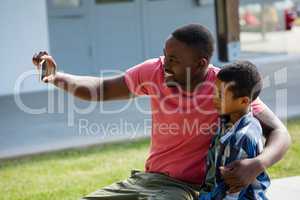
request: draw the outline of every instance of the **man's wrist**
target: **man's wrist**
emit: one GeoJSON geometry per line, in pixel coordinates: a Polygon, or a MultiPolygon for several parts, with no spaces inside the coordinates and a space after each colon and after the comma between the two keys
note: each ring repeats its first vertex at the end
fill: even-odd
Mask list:
{"type": "Polygon", "coordinates": [[[53,74],[53,80],[54,78],[53,83],[54,85],[59,86],[60,84],[64,84],[66,81],[65,82],[66,76],[67,75],[61,72],[56,72],[54,76],[53,74]]]}
{"type": "Polygon", "coordinates": [[[254,158],[254,159],[256,163],[256,168],[259,173],[260,173],[266,170],[267,169],[267,165],[264,161],[264,159],[258,156],[259,157],[254,158]]]}

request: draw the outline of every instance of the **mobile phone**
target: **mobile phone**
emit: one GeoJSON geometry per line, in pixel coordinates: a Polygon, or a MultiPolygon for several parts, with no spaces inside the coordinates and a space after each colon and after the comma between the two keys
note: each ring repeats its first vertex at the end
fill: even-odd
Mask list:
{"type": "Polygon", "coordinates": [[[47,74],[47,64],[46,60],[42,60],[40,63],[40,78],[41,82],[43,79],[47,74]]]}

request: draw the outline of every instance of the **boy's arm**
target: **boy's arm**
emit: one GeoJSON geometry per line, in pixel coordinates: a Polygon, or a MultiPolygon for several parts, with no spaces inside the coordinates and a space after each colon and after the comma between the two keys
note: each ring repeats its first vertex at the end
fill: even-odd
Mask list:
{"type": "Polygon", "coordinates": [[[201,192],[204,193],[209,192],[214,188],[215,180],[216,169],[214,160],[215,158],[215,150],[214,148],[210,148],[207,157],[207,172],[205,178],[205,182],[201,192]]]}
{"type": "Polygon", "coordinates": [[[263,128],[263,133],[266,137],[266,143],[264,151],[258,156],[254,158],[250,159],[245,159],[231,163],[231,164],[221,168],[221,173],[224,178],[226,183],[230,188],[229,192],[233,193],[240,190],[242,188],[247,186],[253,182],[257,176],[267,168],[271,166],[282,158],[288,149],[291,142],[290,136],[286,128],[283,124],[277,117],[270,109],[266,107],[263,111],[256,115],[255,116],[260,122],[263,128]]]}
{"type": "Polygon", "coordinates": [[[207,170],[205,178],[204,183],[202,186],[200,191],[199,192],[199,200],[211,200],[212,198],[213,191],[215,188],[216,173],[215,160],[215,150],[216,135],[212,140],[211,145],[212,145],[209,150],[207,157],[207,163],[206,161],[207,166],[207,170]]]}

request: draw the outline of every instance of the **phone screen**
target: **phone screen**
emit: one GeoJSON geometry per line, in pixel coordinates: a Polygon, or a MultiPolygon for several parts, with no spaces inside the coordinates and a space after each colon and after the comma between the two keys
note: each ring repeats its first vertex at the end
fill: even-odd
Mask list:
{"type": "Polygon", "coordinates": [[[44,60],[42,60],[40,64],[40,71],[41,69],[40,77],[41,82],[43,79],[47,74],[47,62],[44,60]]]}

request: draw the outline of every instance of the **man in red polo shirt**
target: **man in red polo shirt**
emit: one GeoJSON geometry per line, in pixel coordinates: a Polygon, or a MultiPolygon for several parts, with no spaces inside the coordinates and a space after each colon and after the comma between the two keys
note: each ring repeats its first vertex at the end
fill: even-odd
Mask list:
{"type": "MultiPolygon", "coordinates": [[[[103,79],[95,77],[76,76],[59,72],[46,76],[43,81],[52,83],[61,88],[84,100],[94,100],[103,101],[121,99],[128,99],[134,96],[147,95],[151,97],[152,119],[152,128],[150,152],[145,165],[145,172],[133,171],[130,177],[125,180],[100,189],[83,199],[184,199],[197,199],[199,189],[204,180],[206,169],[206,157],[211,139],[217,125],[217,113],[213,106],[212,98],[216,76],[219,69],[209,64],[213,51],[213,39],[211,33],[203,26],[196,24],[189,24],[175,30],[167,40],[164,49],[164,56],[146,61],[127,70],[124,75],[103,79]]],[[[264,152],[256,158],[237,161],[220,169],[226,183],[230,188],[229,192],[236,192],[251,183],[258,174],[281,159],[287,150],[290,143],[290,137],[285,127],[260,99],[252,103],[252,111],[262,124],[267,140],[264,152]]],[[[50,67],[57,68],[54,59],[45,52],[41,52],[33,57],[33,62],[37,67],[40,60],[45,59],[50,67]]]]}

